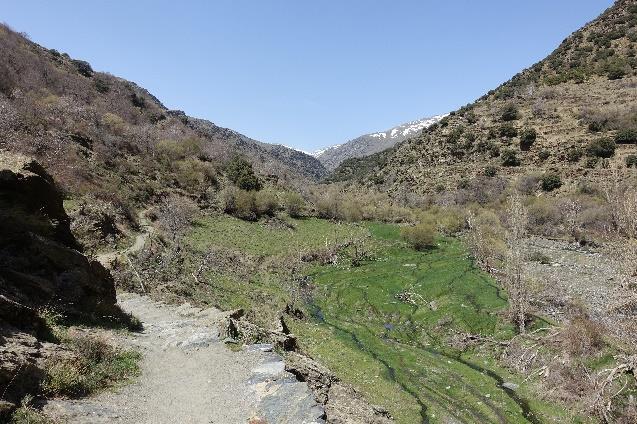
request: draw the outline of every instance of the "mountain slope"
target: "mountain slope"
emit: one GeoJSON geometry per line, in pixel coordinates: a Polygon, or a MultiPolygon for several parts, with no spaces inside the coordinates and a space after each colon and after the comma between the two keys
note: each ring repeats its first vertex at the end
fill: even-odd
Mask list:
{"type": "Polygon", "coordinates": [[[378,185],[380,189],[400,193],[416,191],[422,193],[455,189],[471,179],[497,175],[507,178],[533,174],[554,176],[564,182],[564,189],[572,188],[581,180],[603,181],[609,178],[613,168],[625,168],[634,161],[637,124],[637,3],[633,0],[619,0],[598,18],[570,36],[548,57],[487,94],[474,103],[462,108],[421,134],[400,144],[372,170],[357,179],[368,185],[378,185]]]}
{"type": "Polygon", "coordinates": [[[211,199],[219,184],[224,182],[224,163],[238,155],[244,155],[252,162],[257,173],[279,185],[296,184],[320,179],[326,172],[317,159],[294,150],[258,142],[231,130],[221,128],[207,121],[189,117],[183,112],[169,110],[156,98],[136,84],[108,74],[94,71],[89,64],[52,49],[45,49],[2,24],[0,28],[0,110],[0,148],[21,153],[38,159],[66,191],[78,195],[89,194],[117,204],[129,205],[151,201],[167,189],[176,189],[201,199],[211,199]]]}
{"type": "Polygon", "coordinates": [[[335,169],[344,161],[348,159],[365,157],[385,150],[408,138],[416,135],[421,131],[442,119],[446,115],[439,115],[433,117],[412,121],[395,127],[383,132],[366,134],[351,140],[343,144],[332,146],[315,152],[314,156],[330,171],[335,169]]]}

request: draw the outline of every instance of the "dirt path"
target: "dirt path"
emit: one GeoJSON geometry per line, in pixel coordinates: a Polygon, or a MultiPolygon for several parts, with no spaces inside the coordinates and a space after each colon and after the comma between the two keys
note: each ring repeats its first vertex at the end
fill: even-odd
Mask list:
{"type": "MultiPolygon", "coordinates": [[[[186,304],[178,307],[155,302],[145,296],[127,293],[118,293],[118,302],[124,311],[131,313],[143,322],[144,332],[124,336],[114,333],[108,333],[115,342],[125,348],[139,350],[143,355],[140,378],[134,383],[89,399],[75,400],[51,400],[44,407],[42,412],[60,422],[74,424],[124,423],[129,424],[240,424],[257,417],[264,419],[270,424],[300,424],[323,423],[324,409],[314,401],[314,397],[306,383],[298,382],[293,375],[285,371],[282,358],[268,345],[251,345],[233,353],[220,338],[217,323],[224,313],[215,309],[199,309],[186,304]]],[[[142,211],[139,218],[143,231],[137,235],[132,246],[121,252],[111,252],[97,256],[98,260],[108,268],[117,257],[141,251],[154,229],[142,211]]]]}
{"type": "Polygon", "coordinates": [[[96,259],[105,267],[109,268],[114,260],[123,255],[132,254],[136,253],[142,250],[147,240],[155,231],[155,230],[150,221],[146,216],[146,210],[139,211],[138,218],[140,225],[142,231],[138,234],[137,234],[133,243],[130,247],[122,251],[114,251],[97,254],[96,259]]]}
{"type": "Polygon", "coordinates": [[[154,302],[147,297],[130,294],[120,294],[120,304],[123,309],[134,314],[143,321],[145,329],[142,333],[129,335],[118,341],[129,347],[137,349],[143,353],[142,374],[139,380],[114,392],[105,393],[93,398],[73,401],[65,400],[50,401],[42,410],[49,416],[69,424],[112,423],[159,424],[163,423],[222,424],[246,423],[250,418],[261,417],[269,423],[296,424],[322,423],[323,409],[318,405],[306,384],[299,382],[290,374],[284,371],[284,365],[280,356],[268,351],[272,346],[262,345],[246,346],[238,352],[230,351],[219,338],[219,333],[215,323],[222,313],[213,309],[203,310],[185,305],[177,307],[154,302]]]}

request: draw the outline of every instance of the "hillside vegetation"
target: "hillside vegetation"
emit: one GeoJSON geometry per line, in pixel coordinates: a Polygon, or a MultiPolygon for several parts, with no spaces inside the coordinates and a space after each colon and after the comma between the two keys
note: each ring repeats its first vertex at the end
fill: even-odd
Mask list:
{"type": "Polygon", "coordinates": [[[88,195],[117,209],[118,213],[134,221],[134,210],[141,206],[154,203],[168,191],[178,191],[204,204],[210,204],[225,181],[224,165],[237,156],[243,156],[252,163],[260,177],[274,185],[301,185],[325,176],[325,169],[315,158],[294,150],[258,142],[231,130],[219,127],[208,121],[192,118],[181,111],[169,110],[154,96],[134,83],[106,73],[94,71],[89,63],[71,57],[54,49],[47,49],[32,42],[3,24],[0,28],[0,119],[0,148],[22,153],[39,160],[68,194],[78,197],[88,195]]]}
{"type": "Polygon", "coordinates": [[[631,0],[620,0],[597,19],[570,36],[548,57],[487,94],[475,102],[460,109],[419,135],[399,145],[385,155],[381,163],[363,175],[358,172],[349,172],[351,164],[345,163],[333,173],[341,180],[341,175],[349,175],[364,184],[397,193],[415,190],[422,193],[456,189],[463,181],[486,176],[498,175],[509,179],[521,175],[550,173],[560,177],[564,184],[562,190],[573,189],[580,180],[607,181],[613,168],[634,168],[637,137],[637,6],[631,0]]]}

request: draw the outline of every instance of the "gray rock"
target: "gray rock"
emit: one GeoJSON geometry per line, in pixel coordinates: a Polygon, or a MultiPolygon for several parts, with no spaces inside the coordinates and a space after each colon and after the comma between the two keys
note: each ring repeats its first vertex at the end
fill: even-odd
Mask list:
{"type": "Polygon", "coordinates": [[[272,352],[274,347],[272,344],[266,343],[259,343],[261,344],[256,344],[248,345],[245,347],[246,351],[251,352],[257,351],[264,352],[272,352]]]}
{"type": "Polygon", "coordinates": [[[510,390],[517,390],[519,386],[518,384],[510,382],[504,382],[502,385],[503,388],[510,390]]]}

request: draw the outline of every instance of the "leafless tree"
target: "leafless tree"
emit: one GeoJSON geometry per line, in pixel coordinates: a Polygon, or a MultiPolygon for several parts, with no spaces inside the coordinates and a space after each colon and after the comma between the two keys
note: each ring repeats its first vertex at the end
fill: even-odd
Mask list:
{"type": "Polygon", "coordinates": [[[518,326],[520,333],[526,332],[526,323],[530,308],[529,292],[527,284],[523,277],[524,250],[524,242],[528,217],[527,211],[523,204],[520,196],[517,192],[510,196],[507,211],[506,246],[504,273],[504,284],[509,296],[509,313],[511,318],[518,326]]]}

